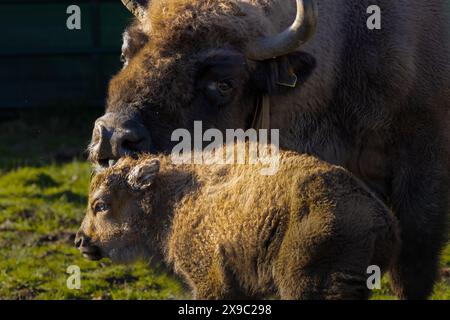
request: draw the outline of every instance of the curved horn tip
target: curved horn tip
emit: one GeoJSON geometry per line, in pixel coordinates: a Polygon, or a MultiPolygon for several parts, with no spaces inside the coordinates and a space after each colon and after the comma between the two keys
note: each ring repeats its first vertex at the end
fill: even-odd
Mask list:
{"type": "Polygon", "coordinates": [[[128,10],[141,21],[145,21],[147,15],[146,10],[147,4],[148,6],[148,1],[144,0],[140,1],[136,0],[121,0],[121,1],[128,10]]]}
{"type": "Polygon", "coordinates": [[[297,4],[297,12],[295,21],[293,22],[291,26],[276,36],[264,38],[251,43],[247,48],[247,57],[252,60],[260,61],[274,58],[285,55],[295,50],[300,46],[307,42],[315,33],[317,25],[318,11],[317,5],[314,0],[296,0],[297,4]]]}

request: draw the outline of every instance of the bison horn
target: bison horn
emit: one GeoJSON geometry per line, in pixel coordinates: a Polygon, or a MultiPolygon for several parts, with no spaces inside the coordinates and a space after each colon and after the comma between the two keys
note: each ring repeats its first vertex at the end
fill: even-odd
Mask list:
{"type": "Polygon", "coordinates": [[[261,39],[251,43],[247,48],[247,57],[252,60],[261,61],[285,55],[295,50],[309,40],[314,34],[316,29],[318,13],[317,6],[313,0],[297,0],[297,15],[293,24],[283,32],[275,36],[261,39]]]}
{"type": "Polygon", "coordinates": [[[143,0],[121,0],[128,10],[141,21],[145,21],[146,17],[146,9],[147,1],[143,0]]]}

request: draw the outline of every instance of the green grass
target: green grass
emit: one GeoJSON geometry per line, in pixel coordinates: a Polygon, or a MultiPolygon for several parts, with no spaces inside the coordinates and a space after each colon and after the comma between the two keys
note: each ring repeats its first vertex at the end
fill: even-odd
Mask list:
{"type": "MultiPolygon", "coordinates": [[[[113,265],[108,261],[92,262],[85,260],[73,246],[74,235],[84,215],[89,180],[91,172],[90,166],[83,160],[83,151],[89,140],[93,121],[101,110],[71,112],[67,111],[49,110],[42,112],[28,111],[15,120],[0,124],[0,299],[166,299],[189,298],[181,284],[161,268],[151,268],[144,262],[128,266],[113,265]],[[81,288],[77,290],[67,289],[66,282],[69,276],[66,270],[70,265],[78,265],[81,270],[81,288]]],[[[436,286],[433,299],[441,299],[450,300],[450,244],[443,253],[442,262],[443,278],[436,286]]],[[[383,280],[382,289],[374,293],[373,299],[393,299],[386,276],[383,280]]]]}
{"type": "Polygon", "coordinates": [[[89,141],[93,122],[102,110],[53,110],[38,111],[29,110],[20,114],[14,119],[0,124],[0,299],[173,299],[186,297],[185,291],[180,282],[170,276],[161,268],[150,268],[144,261],[128,266],[112,265],[109,261],[91,262],[83,258],[73,245],[73,239],[83,217],[87,201],[87,193],[91,170],[89,164],[84,161],[83,156],[84,150],[89,141]],[[81,271],[81,288],[77,290],[68,289],[66,283],[69,276],[66,269],[72,265],[79,266],[81,271]]]}
{"type": "Polygon", "coordinates": [[[98,263],[86,261],[73,246],[73,237],[84,214],[87,187],[91,169],[86,163],[73,162],[63,165],[52,165],[39,168],[24,168],[2,175],[0,179],[0,206],[1,210],[0,225],[0,298],[15,299],[93,299],[102,298],[125,299],[165,299],[179,297],[183,289],[177,282],[158,270],[152,270],[142,263],[131,266],[113,266],[107,261],[98,263]],[[82,279],[80,291],[67,289],[66,280],[69,275],[65,272],[70,265],[80,266],[82,279]]]}

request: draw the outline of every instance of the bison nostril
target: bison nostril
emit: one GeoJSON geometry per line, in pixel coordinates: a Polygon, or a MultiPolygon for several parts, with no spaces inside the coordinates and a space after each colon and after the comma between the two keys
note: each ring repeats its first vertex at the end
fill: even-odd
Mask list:
{"type": "Polygon", "coordinates": [[[101,159],[97,160],[98,165],[102,168],[106,168],[114,166],[118,161],[118,159],[101,159]]]}
{"type": "Polygon", "coordinates": [[[145,140],[145,138],[142,138],[138,139],[124,139],[121,145],[122,152],[124,152],[126,154],[131,155],[138,152],[145,151],[142,145],[145,140]]]}
{"type": "Polygon", "coordinates": [[[137,132],[131,131],[123,134],[119,134],[115,135],[111,141],[113,152],[114,157],[110,157],[110,159],[119,158],[126,155],[132,155],[139,152],[145,151],[145,143],[148,139],[137,132]]]}
{"type": "Polygon", "coordinates": [[[99,158],[98,163],[101,167],[105,168],[110,166],[110,159],[100,159],[99,158]]]}
{"type": "Polygon", "coordinates": [[[136,152],[137,152],[141,151],[139,145],[141,143],[145,140],[142,138],[143,139],[133,140],[124,140],[122,144],[122,148],[127,151],[136,152]]]}
{"type": "Polygon", "coordinates": [[[78,248],[79,248],[83,247],[88,246],[89,240],[89,238],[83,233],[79,231],[80,232],[77,232],[74,242],[75,246],[78,248]]]}
{"type": "Polygon", "coordinates": [[[81,246],[82,242],[82,238],[79,238],[78,235],[75,239],[74,243],[76,248],[79,248],[81,246]]]}

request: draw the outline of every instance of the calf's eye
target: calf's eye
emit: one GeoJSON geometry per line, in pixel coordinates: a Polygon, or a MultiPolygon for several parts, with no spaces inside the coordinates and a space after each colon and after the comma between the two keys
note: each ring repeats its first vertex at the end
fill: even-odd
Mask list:
{"type": "Polygon", "coordinates": [[[96,214],[100,213],[105,212],[109,209],[108,205],[104,202],[99,202],[95,204],[94,209],[94,214],[96,214]]]}

